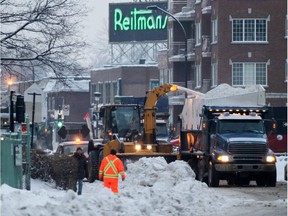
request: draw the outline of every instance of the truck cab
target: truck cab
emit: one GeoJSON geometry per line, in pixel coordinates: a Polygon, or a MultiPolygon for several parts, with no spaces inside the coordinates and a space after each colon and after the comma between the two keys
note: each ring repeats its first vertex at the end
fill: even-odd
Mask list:
{"type": "Polygon", "coordinates": [[[264,119],[268,110],[266,107],[259,108],[255,107],[218,107],[204,106],[202,113],[202,128],[198,131],[190,131],[189,133],[193,138],[193,142],[191,146],[192,167],[196,173],[198,179],[205,182],[212,187],[219,187],[219,180],[227,180],[228,184],[247,185],[251,180],[255,180],[258,186],[276,186],[276,167],[275,165],[276,159],[273,153],[269,148],[269,144],[264,119]]]}

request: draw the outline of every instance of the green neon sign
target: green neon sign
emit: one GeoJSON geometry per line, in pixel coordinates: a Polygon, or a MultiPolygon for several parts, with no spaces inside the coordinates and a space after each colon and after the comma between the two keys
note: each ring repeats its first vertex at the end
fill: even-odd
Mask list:
{"type": "Polygon", "coordinates": [[[166,14],[165,16],[159,15],[155,17],[152,13],[152,10],[137,10],[137,8],[135,8],[130,12],[131,16],[127,17],[129,16],[124,17],[123,14],[122,10],[118,8],[115,8],[114,13],[114,30],[116,31],[141,30],[161,30],[166,28],[168,19],[168,17],[166,14]]]}

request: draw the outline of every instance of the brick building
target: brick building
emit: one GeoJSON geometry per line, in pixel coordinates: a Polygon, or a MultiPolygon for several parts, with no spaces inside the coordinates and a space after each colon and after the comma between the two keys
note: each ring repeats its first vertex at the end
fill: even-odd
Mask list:
{"type": "MultiPolygon", "coordinates": [[[[187,87],[204,93],[222,83],[227,83],[232,86],[237,87],[242,87],[259,84],[265,88],[267,105],[274,106],[287,106],[287,35],[287,0],[277,0],[277,4],[272,0],[262,0],[261,3],[257,0],[172,0],[168,0],[168,10],[172,14],[180,21],[186,31],[187,39],[187,46],[188,54],[187,59],[188,70],[185,72],[185,57],[184,59],[185,41],[184,34],[178,23],[170,17],[168,27],[168,48],[166,53],[167,57],[163,57],[162,51],[159,65],[161,65],[160,72],[163,78],[159,82],[167,82],[167,81],[185,86],[185,78],[187,73],[187,87]],[[164,60],[168,60],[166,65],[164,60]]],[[[177,104],[183,104],[184,98],[175,97],[170,99],[170,104],[174,105],[174,123],[183,106],[177,106],[177,104]]]]}
{"type": "Polygon", "coordinates": [[[159,70],[157,66],[143,65],[132,65],[130,66],[119,66],[104,68],[93,70],[91,72],[90,100],[92,104],[94,100],[93,92],[100,92],[101,94],[99,102],[101,104],[107,104],[114,103],[115,96],[123,96],[146,97],[146,91],[155,87],[159,85],[159,70]]]}

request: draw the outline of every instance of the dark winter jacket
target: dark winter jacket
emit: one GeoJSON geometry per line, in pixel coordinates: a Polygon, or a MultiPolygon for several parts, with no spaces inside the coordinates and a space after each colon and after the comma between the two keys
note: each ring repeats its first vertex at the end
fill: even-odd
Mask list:
{"type": "Polygon", "coordinates": [[[73,158],[75,158],[78,162],[78,179],[84,179],[86,177],[87,171],[87,163],[86,159],[87,160],[84,154],[79,154],[76,152],[75,154],[74,152],[73,158]]]}

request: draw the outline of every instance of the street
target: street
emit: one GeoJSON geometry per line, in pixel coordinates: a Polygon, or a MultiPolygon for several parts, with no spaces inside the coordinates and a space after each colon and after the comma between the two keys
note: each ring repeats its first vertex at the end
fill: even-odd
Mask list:
{"type": "Polygon", "coordinates": [[[277,182],[276,187],[257,187],[255,182],[251,182],[251,185],[244,187],[231,187],[224,183],[218,188],[210,188],[215,192],[222,195],[226,195],[226,198],[237,199],[240,197],[244,200],[241,203],[237,202],[231,206],[231,203],[223,203],[223,206],[221,206],[221,213],[231,216],[245,215],[248,216],[252,215],[255,216],[264,216],[268,215],[287,216],[287,182],[277,182]]]}

